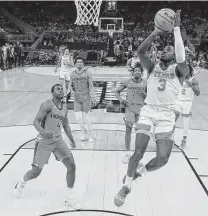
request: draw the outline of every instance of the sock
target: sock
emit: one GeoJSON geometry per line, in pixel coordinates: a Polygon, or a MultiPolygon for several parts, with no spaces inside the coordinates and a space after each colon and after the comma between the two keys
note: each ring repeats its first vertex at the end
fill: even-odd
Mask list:
{"type": "Polygon", "coordinates": [[[91,132],[92,130],[91,116],[90,110],[88,113],[83,112],[83,116],[85,121],[86,121],[88,132],[91,132]]]}
{"type": "Polygon", "coordinates": [[[70,194],[70,196],[73,192],[73,188],[69,188],[68,186],[68,194],[70,194]]]}
{"type": "Polygon", "coordinates": [[[125,186],[126,186],[130,189],[131,189],[133,181],[133,177],[126,176],[125,186]]]}
{"type": "Polygon", "coordinates": [[[183,136],[186,137],[187,137],[189,129],[189,125],[190,117],[183,117],[183,121],[184,131],[183,136]]]}
{"type": "Polygon", "coordinates": [[[85,128],[83,119],[82,112],[75,112],[76,119],[78,124],[80,125],[82,131],[85,132],[86,132],[86,128],[85,128]]]}
{"type": "Polygon", "coordinates": [[[26,180],[25,182],[24,177],[23,177],[19,180],[23,183],[26,184],[26,180]]]}
{"type": "Polygon", "coordinates": [[[143,166],[141,167],[137,170],[138,172],[141,176],[145,174],[147,171],[146,166],[143,166]]]}

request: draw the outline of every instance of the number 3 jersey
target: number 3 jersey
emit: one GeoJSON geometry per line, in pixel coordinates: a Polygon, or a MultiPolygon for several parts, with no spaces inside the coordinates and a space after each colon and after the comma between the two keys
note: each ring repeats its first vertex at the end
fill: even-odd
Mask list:
{"type": "Polygon", "coordinates": [[[61,108],[57,107],[57,105],[52,101],[54,100],[49,100],[52,104],[52,108],[51,112],[48,113],[42,123],[42,126],[46,131],[51,132],[53,131],[54,133],[54,137],[61,135],[62,126],[62,122],[65,117],[67,112],[67,108],[65,103],[62,103],[62,107],[61,108]]]}
{"type": "Polygon", "coordinates": [[[141,107],[144,105],[145,95],[146,97],[146,81],[142,80],[142,81],[138,83],[133,80],[134,79],[129,79],[124,85],[126,86],[127,90],[127,96],[126,101],[128,102],[128,106],[129,107],[125,108],[137,114],[141,113],[140,112],[141,107]]]}
{"type": "Polygon", "coordinates": [[[167,69],[163,70],[161,68],[159,63],[157,64],[156,64],[147,81],[147,96],[145,102],[146,104],[156,106],[169,108],[173,109],[175,105],[175,101],[176,101],[181,88],[181,85],[177,76],[175,72],[177,64],[170,65],[167,69]]]}

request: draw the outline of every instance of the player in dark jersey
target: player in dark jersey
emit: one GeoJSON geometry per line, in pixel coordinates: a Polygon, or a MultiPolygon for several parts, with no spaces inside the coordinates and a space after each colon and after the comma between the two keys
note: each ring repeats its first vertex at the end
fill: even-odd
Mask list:
{"type": "Polygon", "coordinates": [[[79,208],[73,198],[73,193],[72,193],[75,180],[76,167],[73,156],[67,144],[63,141],[61,131],[62,126],[67,136],[71,142],[70,143],[71,147],[74,148],[76,147],[71,131],[68,120],[67,113],[67,109],[66,104],[62,102],[62,100],[64,95],[63,91],[63,87],[59,84],[57,84],[52,87],[51,92],[53,96],[53,99],[47,101],[42,104],[38,113],[33,123],[34,126],[39,133],[37,138],[34,152],[34,156],[32,165],[32,169],[27,172],[19,181],[15,187],[15,196],[19,198],[25,186],[27,181],[37,178],[40,174],[45,164],[47,164],[52,152],[55,155],[56,159],[61,161],[65,165],[67,169],[67,173],[66,178],[68,190],[67,199],[66,197],[65,205],[75,208],[79,208]]]}
{"type": "Polygon", "coordinates": [[[95,95],[94,90],[93,84],[92,75],[89,69],[84,68],[84,60],[80,57],[79,57],[75,59],[76,69],[71,72],[70,77],[70,82],[69,86],[71,94],[74,98],[74,108],[76,119],[81,128],[83,132],[83,136],[81,136],[81,140],[89,140],[89,142],[94,142],[94,137],[92,131],[91,117],[90,113],[92,104],[95,105],[96,103],[95,95]],[[87,126],[86,128],[84,124],[86,122],[87,126]]]}
{"type": "Polygon", "coordinates": [[[115,94],[121,104],[124,104],[126,108],[125,113],[125,119],[126,129],[125,140],[126,154],[123,160],[123,163],[127,164],[131,155],[130,150],[131,136],[133,124],[138,122],[140,110],[144,104],[144,101],[146,97],[146,81],[142,80],[142,76],[143,68],[142,66],[138,64],[136,68],[135,67],[132,73],[132,78],[126,81],[116,90],[115,94]],[[120,95],[120,93],[125,89],[127,89],[127,96],[126,100],[123,100],[120,95]]]}

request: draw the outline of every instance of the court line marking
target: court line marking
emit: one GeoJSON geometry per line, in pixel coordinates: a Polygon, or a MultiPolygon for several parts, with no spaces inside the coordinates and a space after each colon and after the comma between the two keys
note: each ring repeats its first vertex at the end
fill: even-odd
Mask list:
{"type": "MultiPolygon", "coordinates": [[[[179,153],[181,152],[185,158],[189,165],[196,177],[207,196],[208,196],[208,190],[200,178],[199,174],[197,172],[189,159],[186,154],[183,150],[178,151],[179,153]]],[[[3,171],[8,164],[20,150],[22,147],[30,142],[35,140],[37,138],[34,138],[24,143],[20,146],[19,147],[14,153],[1,168],[0,170],[0,174],[3,171]]],[[[178,148],[179,148],[175,143],[174,145],[178,148]]],[[[102,150],[105,151],[107,150],[102,150]]],[[[89,149],[88,151],[90,151],[89,149]]],[[[72,150],[73,152],[73,149],[72,150]]]]}
{"type": "Polygon", "coordinates": [[[111,211],[107,210],[101,210],[97,209],[99,210],[93,209],[78,209],[76,210],[70,210],[55,212],[48,213],[40,215],[38,216],[47,216],[61,214],[72,212],[98,212],[107,213],[120,215],[129,216],[135,216],[133,215],[120,212],[111,211]]]}
{"type": "MultiPolygon", "coordinates": [[[[201,186],[204,190],[204,191],[208,197],[208,190],[201,179],[200,176],[195,169],[191,162],[186,154],[182,149],[181,151],[182,153],[189,165],[195,175],[201,186]]],[[[177,146],[178,148],[180,147],[175,144],[173,145],[177,146]]]]}
{"type": "Polygon", "coordinates": [[[0,174],[2,172],[9,163],[19,151],[23,146],[32,141],[36,139],[35,137],[34,139],[32,139],[24,143],[18,147],[18,148],[6,162],[0,169],[0,174]]]}
{"type": "MultiPolygon", "coordinates": [[[[125,124],[121,123],[104,123],[92,122],[93,125],[98,125],[96,124],[105,125],[112,125],[125,126],[125,124]]],[[[24,125],[4,125],[0,126],[0,130],[1,128],[10,127],[29,126],[33,126],[33,124],[24,124],[26,125],[22,124],[24,125]]],[[[197,131],[208,132],[208,129],[203,129],[193,128],[188,129],[191,131],[197,131]]],[[[68,125],[77,125],[77,123],[71,123],[68,125]]],[[[182,129],[184,127],[175,127],[178,129],[182,129]]],[[[124,130],[115,130],[117,131],[126,131],[124,130]]],[[[80,130],[72,130],[75,131],[82,131],[80,130]]],[[[98,130],[103,130],[101,129],[95,129],[98,130]]],[[[114,130],[111,129],[109,130],[116,131],[114,130]]],[[[133,130],[132,133],[135,133],[133,130]]],[[[107,130],[106,128],[105,130],[107,130]]]]}

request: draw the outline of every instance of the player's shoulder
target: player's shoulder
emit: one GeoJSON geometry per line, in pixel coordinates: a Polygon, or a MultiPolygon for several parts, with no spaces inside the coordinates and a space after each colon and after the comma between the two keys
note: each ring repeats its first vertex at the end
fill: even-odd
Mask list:
{"type": "Polygon", "coordinates": [[[131,78],[127,80],[125,80],[121,83],[126,86],[132,82],[132,78],[131,78]]]}
{"type": "Polygon", "coordinates": [[[52,100],[48,100],[44,102],[41,104],[41,109],[47,111],[48,111],[52,110],[53,106],[52,100]]]}

